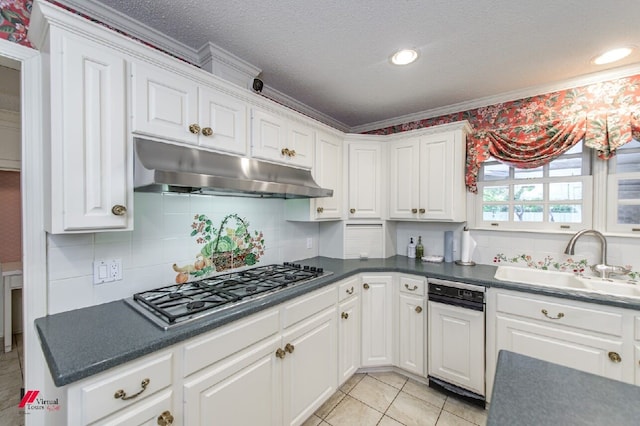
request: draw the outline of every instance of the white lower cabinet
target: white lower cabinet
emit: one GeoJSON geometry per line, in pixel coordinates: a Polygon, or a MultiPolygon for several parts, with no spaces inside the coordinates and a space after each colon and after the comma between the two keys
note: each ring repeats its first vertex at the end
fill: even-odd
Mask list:
{"type": "Polygon", "coordinates": [[[631,311],[612,307],[576,302],[570,300],[490,289],[489,293],[488,310],[487,366],[487,393],[491,390],[498,352],[503,349],[606,377],[630,383],[634,383],[633,363],[633,348],[631,342],[631,311]]]}
{"type": "Polygon", "coordinates": [[[636,385],[640,385],[640,344],[636,344],[635,347],[635,361],[634,359],[635,365],[635,383],[636,385]]]}
{"type": "Polygon", "coordinates": [[[397,330],[398,352],[397,366],[420,376],[424,376],[426,371],[427,313],[425,297],[426,283],[424,278],[420,279],[402,276],[399,280],[398,328],[397,330]]]}
{"type": "Polygon", "coordinates": [[[484,312],[471,310],[436,302],[429,301],[428,305],[429,313],[429,352],[428,369],[429,375],[437,377],[481,395],[485,395],[485,366],[484,347],[485,343],[484,324],[484,312]]]}
{"type": "Polygon", "coordinates": [[[367,367],[393,365],[393,330],[392,277],[388,275],[361,275],[362,289],[361,295],[362,303],[362,365],[367,367]]]}
{"type": "Polygon", "coordinates": [[[338,386],[340,386],[354,374],[360,366],[361,360],[361,316],[360,293],[361,289],[359,276],[357,275],[338,283],[339,304],[338,307],[338,386]]]}

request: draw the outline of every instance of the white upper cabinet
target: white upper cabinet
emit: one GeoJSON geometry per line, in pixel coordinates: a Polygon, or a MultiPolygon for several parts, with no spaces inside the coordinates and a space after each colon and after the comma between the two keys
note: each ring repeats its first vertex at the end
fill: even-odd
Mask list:
{"type": "Polygon", "coordinates": [[[253,157],[272,161],[298,167],[310,169],[313,165],[313,149],[314,133],[312,128],[258,108],[253,108],[252,113],[252,148],[251,153],[253,157]]]}
{"type": "Polygon", "coordinates": [[[383,219],[383,170],[382,166],[383,146],[375,140],[366,141],[360,137],[359,142],[348,142],[348,206],[348,218],[353,219],[383,219]]]}
{"type": "Polygon", "coordinates": [[[465,143],[468,124],[464,122],[430,128],[427,134],[416,135],[414,131],[407,137],[394,142],[390,146],[390,163],[389,218],[394,219],[402,219],[461,222],[466,220],[466,193],[464,181],[465,165],[465,143]]]}
{"type": "Polygon", "coordinates": [[[108,47],[51,26],[48,44],[42,48],[50,51],[49,62],[50,73],[46,97],[51,103],[44,105],[50,116],[51,129],[43,132],[50,137],[45,146],[50,175],[45,175],[45,180],[50,183],[50,207],[46,230],[52,233],[87,232],[99,230],[121,230],[132,229],[133,223],[132,165],[130,161],[126,128],[126,60],[124,56],[108,47]]]}
{"type": "Polygon", "coordinates": [[[247,108],[246,103],[209,87],[200,85],[195,81],[152,65],[137,61],[132,67],[132,129],[135,133],[204,147],[239,154],[247,154],[247,108]]]}

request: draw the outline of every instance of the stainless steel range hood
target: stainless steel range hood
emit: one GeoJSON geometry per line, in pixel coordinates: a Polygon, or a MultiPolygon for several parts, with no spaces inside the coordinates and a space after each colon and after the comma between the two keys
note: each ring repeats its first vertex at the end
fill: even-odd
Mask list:
{"type": "Polygon", "coordinates": [[[134,172],[135,190],[143,192],[175,192],[220,195],[236,195],[283,198],[306,198],[329,197],[333,195],[333,190],[319,187],[313,179],[310,171],[247,158],[240,157],[157,141],[139,138],[134,138],[134,172]]]}

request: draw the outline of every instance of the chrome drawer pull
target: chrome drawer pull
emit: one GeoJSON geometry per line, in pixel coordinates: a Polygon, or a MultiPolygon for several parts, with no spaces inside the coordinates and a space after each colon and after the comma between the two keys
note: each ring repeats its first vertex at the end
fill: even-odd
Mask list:
{"type": "Polygon", "coordinates": [[[132,395],[128,396],[127,395],[125,391],[121,389],[115,392],[114,397],[116,399],[128,400],[136,398],[138,396],[143,393],[146,389],[150,382],[150,378],[145,378],[141,383],[141,385],[142,389],[136,393],[132,395]]]}
{"type": "Polygon", "coordinates": [[[174,418],[170,411],[164,411],[157,419],[157,424],[160,426],[168,426],[173,425],[174,418]]]}
{"type": "Polygon", "coordinates": [[[546,309],[542,309],[541,312],[548,318],[554,320],[560,319],[564,317],[564,313],[560,312],[561,313],[558,313],[556,317],[553,317],[549,315],[547,310],[546,309]]]}
{"type": "Polygon", "coordinates": [[[341,314],[341,318],[346,319],[348,319],[349,316],[347,312],[342,312],[341,314]]]}
{"type": "Polygon", "coordinates": [[[410,291],[416,291],[418,288],[418,286],[416,285],[413,286],[413,288],[410,288],[408,284],[406,283],[404,284],[406,289],[410,291]]]}

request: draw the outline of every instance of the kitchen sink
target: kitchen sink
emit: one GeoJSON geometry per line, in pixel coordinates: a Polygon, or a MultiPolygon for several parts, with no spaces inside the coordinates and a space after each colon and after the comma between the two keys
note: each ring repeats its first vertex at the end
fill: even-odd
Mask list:
{"type": "Polygon", "coordinates": [[[625,280],[604,279],[597,277],[587,277],[579,276],[569,272],[554,271],[508,266],[499,266],[494,276],[495,279],[502,281],[508,281],[528,284],[537,286],[572,289],[582,291],[626,297],[640,298],[640,286],[625,280]]]}

